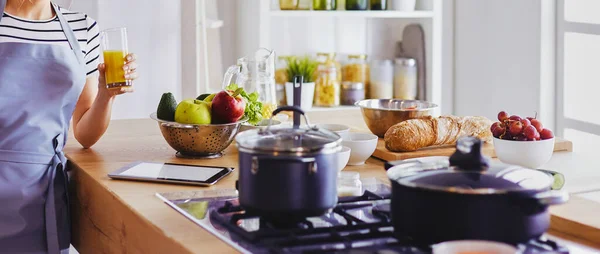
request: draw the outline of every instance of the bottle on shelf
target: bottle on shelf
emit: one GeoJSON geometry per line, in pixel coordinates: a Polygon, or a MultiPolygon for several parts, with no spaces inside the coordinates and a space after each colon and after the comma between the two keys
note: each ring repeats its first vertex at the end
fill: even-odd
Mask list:
{"type": "Polygon", "coordinates": [[[313,0],[313,10],[336,10],[337,6],[337,4],[336,0],[313,0]]]}
{"type": "Polygon", "coordinates": [[[370,10],[387,10],[387,6],[388,2],[387,0],[370,0],[370,10]]]}
{"type": "Polygon", "coordinates": [[[368,9],[369,1],[370,0],[346,0],[345,4],[346,10],[366,10],[368,9]]]}
{"type": "Polygon", "coordinates": [[[280,10],[296,10],[298,7],[299,0],[279,0],[279,4],[280,10]]]}
{"type": "Polygon", "coordinates": [[[297,8],[297,10],[310,10],[311,8],[312,1],[310,0],[299,0],[297,8]]]}
{"type": "Polygon", "coordinates": [[[345,6],[346,0],[336,0],[337,4],[337,10],[345,10],[345,6]]]}

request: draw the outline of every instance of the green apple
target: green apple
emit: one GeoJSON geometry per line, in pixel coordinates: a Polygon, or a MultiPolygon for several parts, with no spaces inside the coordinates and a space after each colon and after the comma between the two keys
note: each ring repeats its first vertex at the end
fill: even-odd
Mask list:
{"type": "Polygon", "coordinates": [[[175,113],[175,121],[179,123],[190,124],[211,124],[211,107],[210,103],[199,100],[188,99],[180,102],[177,107],[175,113]]]}

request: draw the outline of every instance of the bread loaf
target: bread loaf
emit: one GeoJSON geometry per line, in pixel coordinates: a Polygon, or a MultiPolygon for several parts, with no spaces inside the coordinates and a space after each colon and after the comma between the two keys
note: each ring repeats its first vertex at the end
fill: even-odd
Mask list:
{"type": "Polygon", "coordinates": [[[395,152],[413,151],[425,147],[439,145],[448,145],[455,144],[458,139],[463,136],[474,136],[486,142],[490,142],[492,137],[490,129],[492,121],[484,117],[476,116],[456,117],[458,116],[443,116],[436,118],[423,118],[407,120],[390,127],[385,134],[384,138],[386,147],[389,150],[395,152]]]}

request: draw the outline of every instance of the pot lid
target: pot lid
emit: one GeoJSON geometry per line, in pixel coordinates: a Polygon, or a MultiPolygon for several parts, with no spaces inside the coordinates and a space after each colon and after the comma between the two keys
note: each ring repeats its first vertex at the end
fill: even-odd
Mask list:
{"type": "Polygon", "coordinates": [[[553,182],[552,176],[544,172],[519,166],[487,161],[485,157],[481,156],[481,141],[475,138],[469,138],[468,140],[462,139],[457,143],[457,152],[450,157],[439,156],[433,157],[427,157],[405,160],[390,168],[387,173],[390,180],[405,186],[432,190],[471,194],[494,194],[511,192],[536,191],[544,191],[549,189],[553,182]]]}
{"type": "Polygon", "coordinates": [[[237,147],[258,151],[267,152],[303,153],[320,151],[326,149],[336,149],[340,147],[341,141],[341,137],[337,134],[331,131],[324,129],[320,129],[316,127],[304,128],[281,127],[277,128],[271,128],[263,130],[256,129],[242,132],[236,138],[237,147]]]}

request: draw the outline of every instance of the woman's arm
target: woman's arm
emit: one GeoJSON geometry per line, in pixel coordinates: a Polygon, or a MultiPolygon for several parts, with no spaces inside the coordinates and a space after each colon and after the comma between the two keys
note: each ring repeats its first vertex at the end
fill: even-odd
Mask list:
{"type": "MultiPolygon", "coordinates": [[[[97,142],[107,129],[110,121],[112,104],[116,95],[132,92],[133,88],[124,88],[112,90],[107,89],[104,78],[104,65],[100,63],[98,67],[99,73],[99,77],[88,77],[84,88],[77,102],[73,115],[73,131],[75,137],[84,148],[89,148],[97,142]]],[[[126,67],[128,72],[125,79],[132,80],[136,79],[138,75],[136,71],[135,55],[131,54],[127,56],[126,67]]]]}

